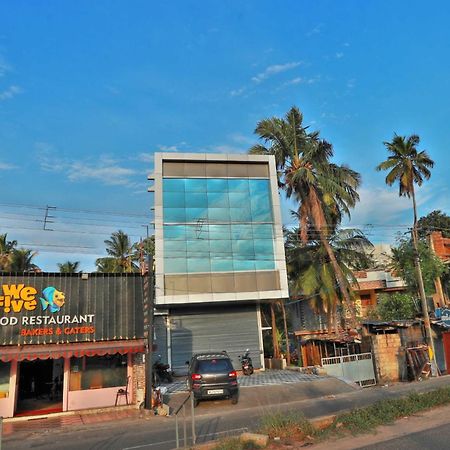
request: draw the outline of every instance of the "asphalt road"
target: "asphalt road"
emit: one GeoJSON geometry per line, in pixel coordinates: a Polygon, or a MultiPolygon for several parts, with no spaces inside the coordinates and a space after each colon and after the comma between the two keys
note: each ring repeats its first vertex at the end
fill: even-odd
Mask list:
{"type": "Polygon", "coordinates": [[[360,450],[426,450],[430,449],[435,450],[446,449],[450,448],[450,426],[447,424],[441,426],[417,432],[398,438],[385,441],[375,444],[358,448],[360,450]]]}

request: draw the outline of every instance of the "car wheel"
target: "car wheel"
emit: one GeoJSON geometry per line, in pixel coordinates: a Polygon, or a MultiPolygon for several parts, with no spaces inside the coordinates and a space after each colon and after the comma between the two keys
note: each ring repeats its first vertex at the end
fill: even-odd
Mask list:
{"type": "Polygon", "coordinates": [[[231,403],[234,405],[238,403],[239,399],[239,398],[238,394],[236,394],[232,396],[231,399],[231,403]]]}
{"type": "Polygon", "coordinates": [[[199,404],[200,400],[199,399],[195,399],[194,397],[193,404],[194,408],[196,408],[199,404]]]}

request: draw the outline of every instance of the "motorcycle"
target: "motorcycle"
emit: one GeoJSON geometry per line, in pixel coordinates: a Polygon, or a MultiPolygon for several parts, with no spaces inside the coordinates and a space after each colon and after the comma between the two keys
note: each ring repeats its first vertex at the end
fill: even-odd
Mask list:
{"type": "Polygon", "coordinates": [[[153,382],[155,386],[159,385],[162,381],[167,380],[168,384],[173,382],[173,373],[170,368],[170,365],[161,362],[161,355],[159,355],[153,364],[153,382]]]}
{"type": "Polygon", "coordinates": [[[249,376],[253,374],[254,370],[251,357],[250,357],[249,353],[249,349],[246,349],[245,355],[241,356],[239,354],[239,359],[241,363],[243,374],[249,376]]]}

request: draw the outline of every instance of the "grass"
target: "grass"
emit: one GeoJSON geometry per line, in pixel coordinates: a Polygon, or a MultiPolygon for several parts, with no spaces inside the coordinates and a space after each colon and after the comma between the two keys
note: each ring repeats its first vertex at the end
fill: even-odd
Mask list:
{"type": "MultiPolygon", "coordinates": [[[[337,416],[332,424],[322,429],[316,429],[311,422],[307,420],[303,414],[295,411],[284,413],[280,412],[266,415],[262,418],[258,432],[266,434],[271,438],[277,437],[291,443],[304,441],[306,439],[314,441],[321,441],[333,436],[350,434],[354,435],[364,433],[374,432],[377,427],[393,423],[397,419],[440,406],[450,404],[450,387],[419,394],[413,392],[406,397],[382,400],[364,408],[358,408],[346,413],[337,416]]],[[[259,448],[253,444],[240,442],[239,438],[220,440],[214,450],[243,450],[259,448]]]]}

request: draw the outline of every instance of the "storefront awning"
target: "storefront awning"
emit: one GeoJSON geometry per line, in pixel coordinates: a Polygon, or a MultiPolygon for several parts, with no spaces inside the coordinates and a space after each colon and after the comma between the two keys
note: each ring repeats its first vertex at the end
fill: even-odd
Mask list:
{"type": "Polygon", "coordinates": [[[47,359],[52,359],[88,356],[100,356],[119,353],[121,354],[145,352],[145,342],[142,338],[137,340],[126,340],[98,342],[90,342],[66,344],[49,344],[35,345],[13,346],[4,346],[0,348],[0,361],[7,362],[13,360],[23,361],[24,360],[47,359]]]}

